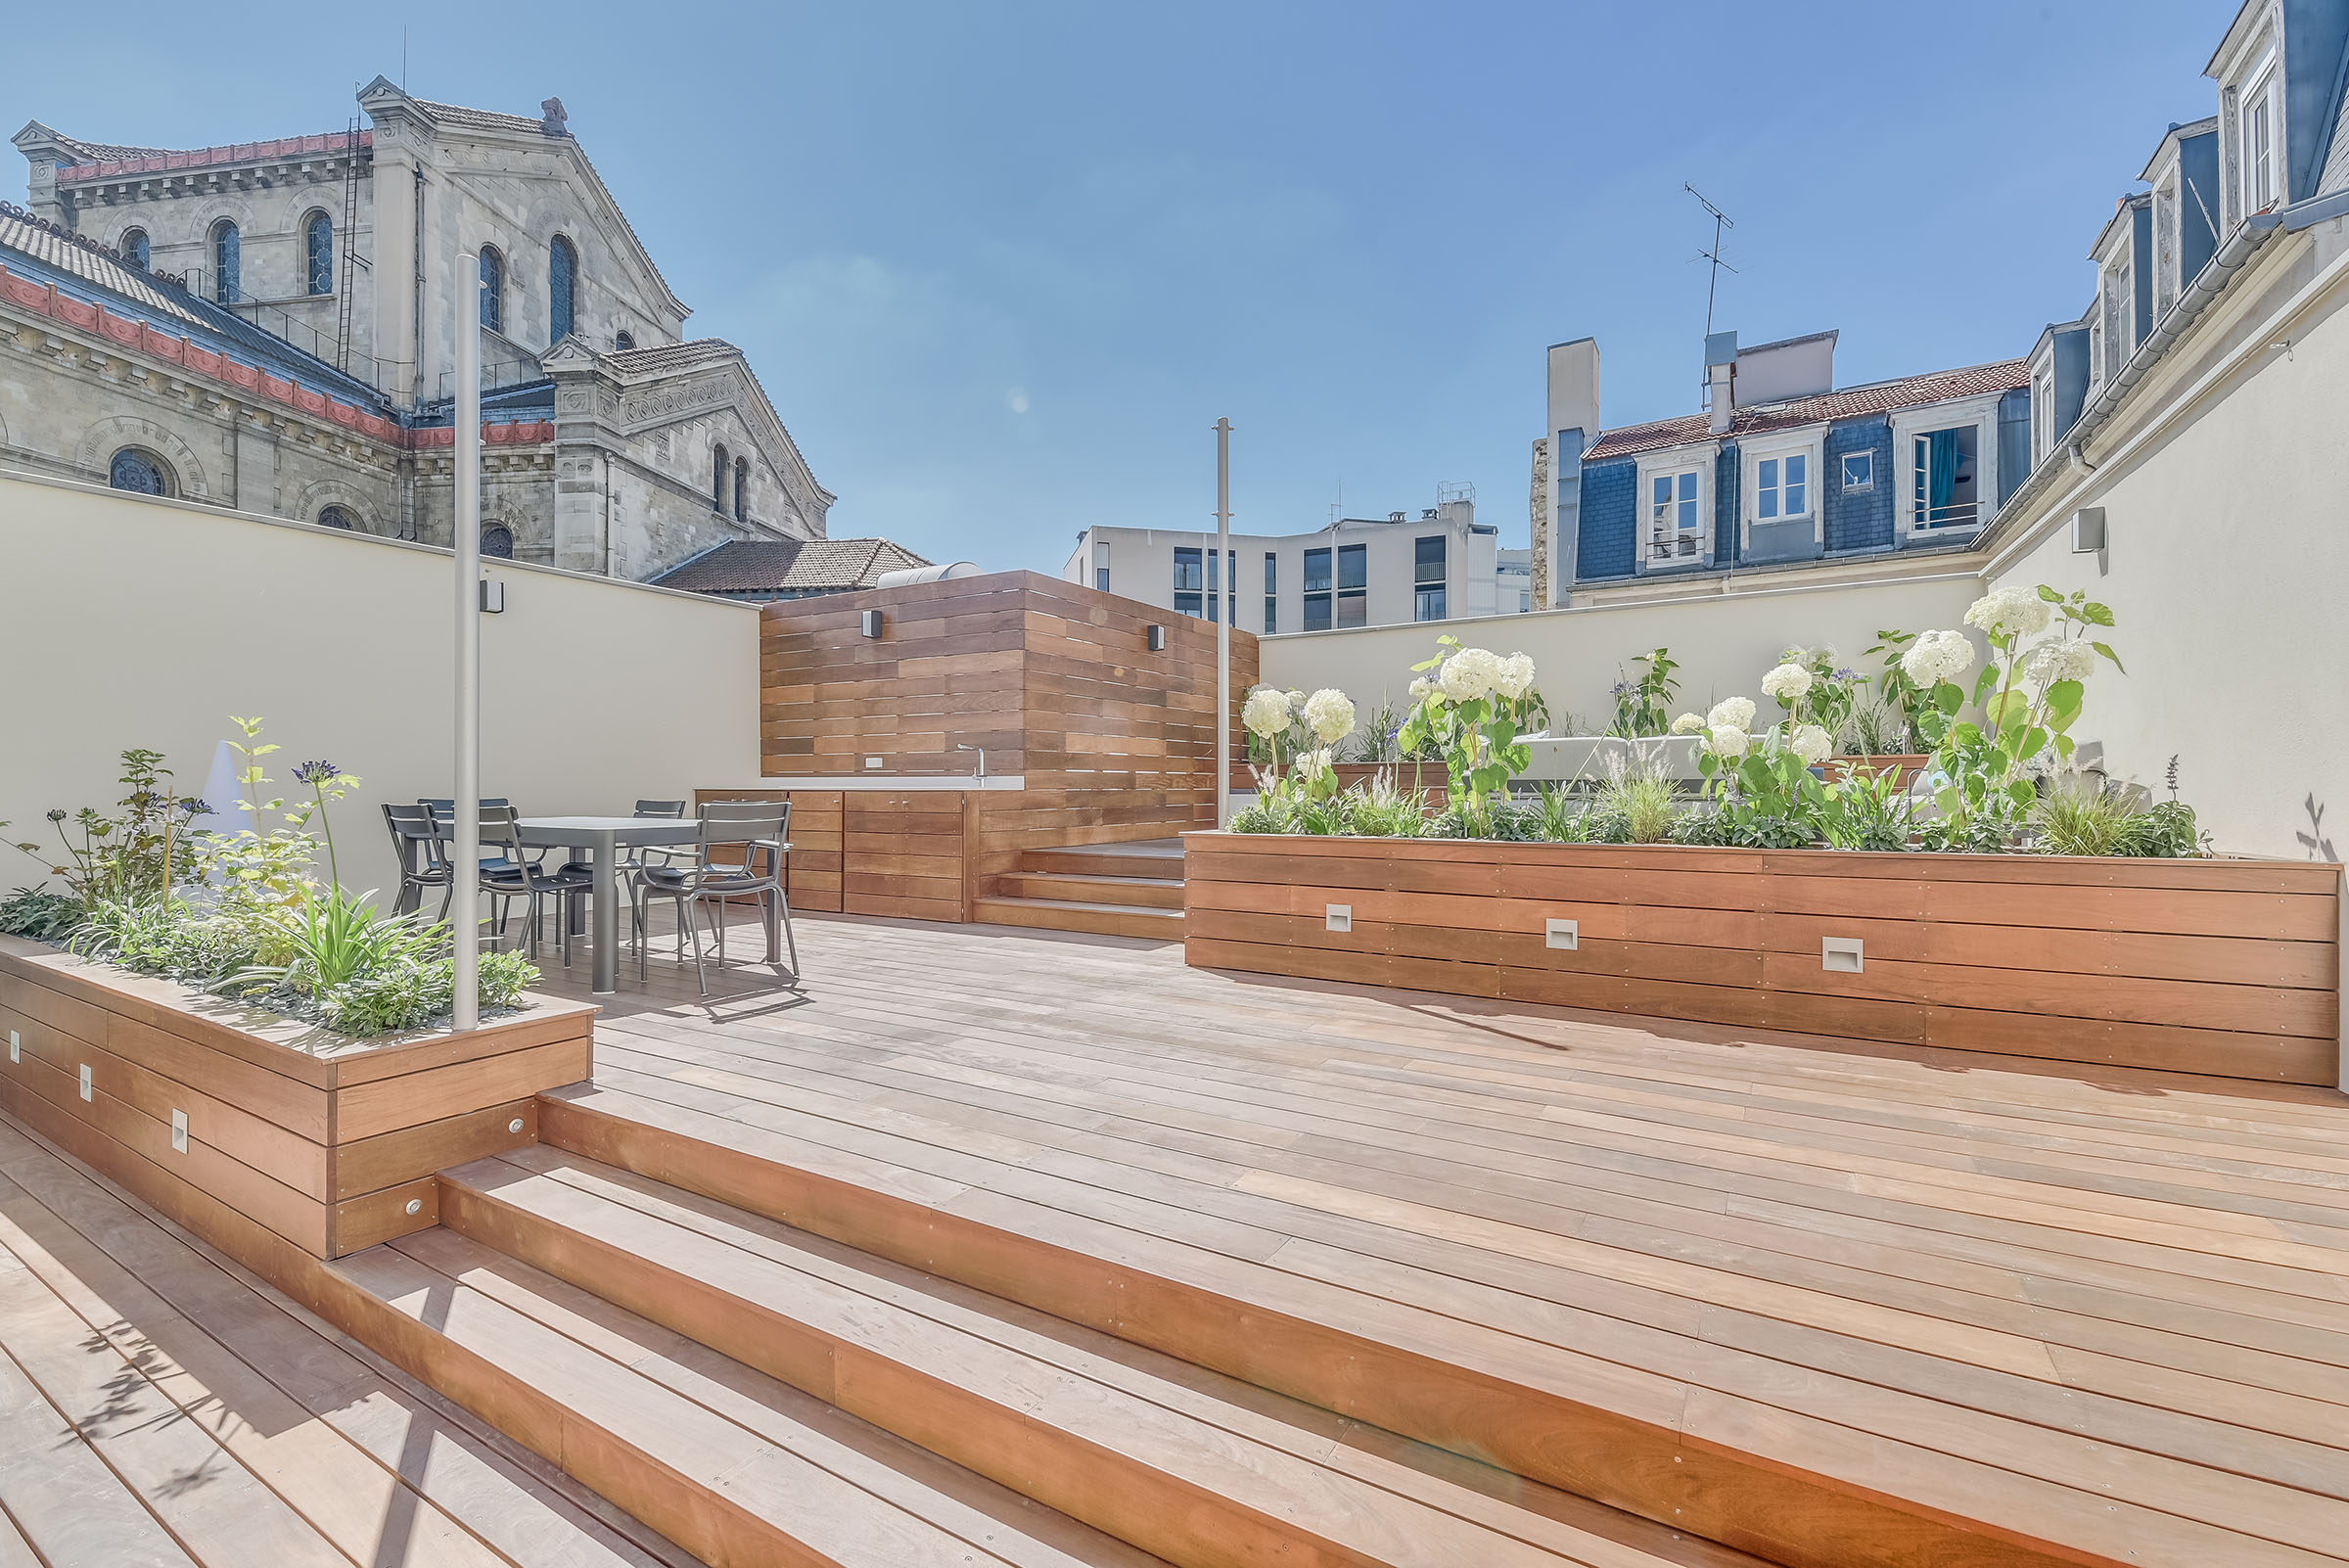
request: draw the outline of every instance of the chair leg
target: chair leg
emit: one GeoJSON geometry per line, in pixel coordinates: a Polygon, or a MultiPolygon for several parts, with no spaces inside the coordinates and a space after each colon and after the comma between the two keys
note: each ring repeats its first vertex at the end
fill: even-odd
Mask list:
{"type": "MultiPolygon", "coordinates": [[[[703,956],[700,926],[692,925],[691,936],[700,993],[705,999],[708,995],[707,979],[703,956]]],[[[680,899],[679,902],[680,926],[691,924],[691,911],[686,899],[680,899]]],[[[698,904],[701,900],[697,899],[691,901],[698,904]]]]}
{"type": "Polygon", "coordinates": [[[782,930],[789,954],[789,973],[795,982],[799,980],[801,974],[796,949],[796,939],[793,929],[787,894],[778,886],[774,895],[781,917],[782,930]]]}
{"type": "Polygon", "coordinates": [[[453,905],[454,880],[452,876],[448,883],[438,920],[445,925],[453,905]]]}

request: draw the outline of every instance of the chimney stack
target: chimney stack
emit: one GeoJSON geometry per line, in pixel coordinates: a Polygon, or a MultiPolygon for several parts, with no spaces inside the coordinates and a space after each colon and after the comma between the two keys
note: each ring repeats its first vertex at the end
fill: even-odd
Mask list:
{"type": "Polygon", "coordinates": [[[1737,334],[1733,331],[1709,334],[1705,340],[1706,375],[1711,433],[1718,435],[1728,433],[1732,423],[1734,408],[1733,383],[1737,356],[1737,334]]]}

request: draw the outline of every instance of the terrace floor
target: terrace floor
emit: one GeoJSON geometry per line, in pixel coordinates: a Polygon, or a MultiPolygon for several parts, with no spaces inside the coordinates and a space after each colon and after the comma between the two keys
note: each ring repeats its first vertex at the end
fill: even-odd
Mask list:
{"type": "MultiPolygon", "coordinates": [[[[758,969],[725,976],[706,1002],[673,964],[603,1000],[592,1089],[561,1091],[599,1120],[915,1199],[935,1212],[1167,1275],[1216,1279],[1221,1296],[1333,1317],[1500,1385],[1580,1400],[1680,1434],[1690,1468],[1723,1453],[1983,1528],[1981,1561],[2279,1564],[2349,1561],[2349,1101],[2336,1094],[1890,1048],[1870,1053],[1783,1036],[1186,969],[1179,945],[1019,930],[801,916],[806,990],[778,992],[758,969]]],[[[0,1310],[0,1455],[71,1451],[77,1479],[167,1526],[184,1507],[173,1458],[118,1462],[96,1388],[118,1378],[140,1419],[167,1423],[177,1399],[204,1463],[262,1485],[292,1434],[372,1478],[350,1506],[532,1515],[578,1538],[576,1560],[643,1561],[641,1545],[294,1315],[255,1339],[250,1320],[284,1309],[93,1186],[0,1118],[0,1280],[46,1315],[0,1310]],[[402,1423],[435,1433],[481,1481],[416,1480],[402,1423]]],[[[1678,1562],[1745,1560],[1672,1551],[1565,1496],[1518,1503],[1678,1562]]],[[[32,1528],[19,1484],[0,1483],[0,1565],[32,1528]]],[[[1800,1560],[1763,1521],[1736,1543],[1770,1560],[1800,1560]]],[[[547,991],[585,997],[585,960],[567,973],[546,953],[547,991]]]]}

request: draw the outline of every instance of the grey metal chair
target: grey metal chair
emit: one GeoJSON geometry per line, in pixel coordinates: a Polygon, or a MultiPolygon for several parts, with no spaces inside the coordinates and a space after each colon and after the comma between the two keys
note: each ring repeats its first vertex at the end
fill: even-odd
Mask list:
{"type": "Polygon", "coordinates": [[[719,969],[726,968],[724,903],[756,898],[767,924],[768,962],[787,972],[796,986],[801,977],[782,869],[789,851],[790,803],[714,802],[701,807],[690,864],[637,863],[630,875],[632,929],[638,952],[640,980],[649,976],[649,908],[657,899],[675,903],[679,932],[678,962],[689,933],[701,995],[708,996],[707,965],[697,911],[711,922],[719,969]],[[787,966],[776,952],[777,924],[790,957],[787,966]]]}
{"type": "MultiPolygon", "coordinates": [[[[543,863],[544,851],[534,859],[521,839],[518,814],[511,806],[483,807],[479,839],[484,855],[478,869],[481,890],[492,897],[496,929],[502,934],[512,900],[526,899],[530,955],[535,957],[542,928],[543,903],[551,897],[560,906],[576,898],[583,898],[591,887],[591,876],[566,867],[550,869],[543,863]],[[487,853],[493,847],[500,853],[494,861],[487,853]]],[[[569,921],[558,919],[561,950],[564,966],[572,964],[572,932],[569,921]]]]}
{"type": "Polygon", "coordinates": [[[427,807],[386,804],[382,807],[400,870],[400,885],[393,911],[402,915],[420,908],[426,890],[436,887],[445,889],[439,919],[446,920],[455,886],[434,812],[427,807]]]}
{"type": "MultiPolygon", "coordinates": [[[[625,848],[617,863],[617,876],[624,882],[647,855],[656,857],[663,863],[670,863],[672,856],[683,853],[682,847],[638,846],[625,848]]],[[[683,819],[687,813],[688,803],[682,800],[668,801],[637,799],[631,815],[638,819],[683,819]]],[[[584,900],[571,899],[570,925],[573,935],[578,935],[583,928],[584,900]]],[[[592,862],[575,857],[565,862],[563,871],[592,875],[592,862]]]]}

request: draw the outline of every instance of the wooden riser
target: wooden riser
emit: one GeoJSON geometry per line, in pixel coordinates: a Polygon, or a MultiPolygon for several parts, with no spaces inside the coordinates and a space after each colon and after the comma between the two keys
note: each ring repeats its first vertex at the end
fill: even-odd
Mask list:
{"type": "Polygon", "coordinates": [[[1025,851],[1020,859],[1021,871],[1082,876],[1137,877],[1181,881],[1183,862],[1181,853],[1107,844],[1101,845],[1025,851]]]}
{"type": "Polygon", "coordinates": [[[974,901],[973,915],[975,922],[1175,942],[1183,940],[1182,912],[1093,903],[1011,898],[984,898],[974,901]]]}
{"type": "Polygon", "coordinates": [[[374,1347],[671,1541],[712,1564],[852,1568],[1001,1568],[1010,1564],[1075,1568],[1150,1568],[1155,1559],[1031,1502],[662,1327],[444,1227],[327,1265],[372,1306],[374,1347]]]}
{"type": "Polygon", "coordinates": [[[1053,872],[1023,871],[1003,877],[1000,896],[1024,899],[1085,902],[1178,911],[1183,907],[1183,885],[1179,879],[1165,879],[1139,875],[1082,875],[1053,872]]]}
{"type": "Polygon", "coordinates": [[[888,1162],[764,1134],[740,1147],[697,1138],[693,1117],[626,1094],[571,1088],[541,1098],[542,1139],[1355,1418],[1799,1568],[2127,1562],[2119,1536],[2149,1541],[2142,1511],[2123,1521],[2096,1499],[2070,1499],[2026,1479],[1973,1466],[1967,1495],[1940,1486],[1929,1451],[1659,1380],[1639,1369],[1477,1326],[1473,1300],[1449,1316],[1087,1218],[1058,1206],[968,1190],[888,1162]]]}
{"type": "Polygon", "coordinates": [[[564,1278],[1032,1499],[1180,1565],[1299,1562],[1559,1568],[1604,1548],[1625,1567],[1673,1561],[1539,1514],[1436,1474],[1379,1434],[1370,1445],[1349,1442],[1338,1419],[1004,1302],[579,1157],[544,1151],[443,1173],[450,1228],[564,1278]]]}

